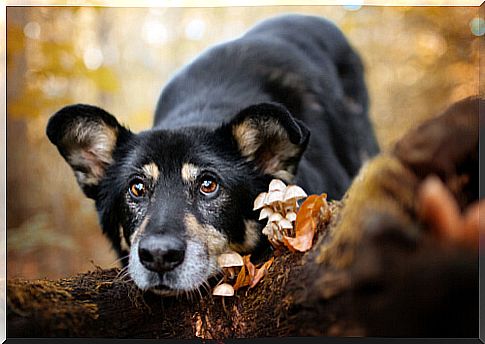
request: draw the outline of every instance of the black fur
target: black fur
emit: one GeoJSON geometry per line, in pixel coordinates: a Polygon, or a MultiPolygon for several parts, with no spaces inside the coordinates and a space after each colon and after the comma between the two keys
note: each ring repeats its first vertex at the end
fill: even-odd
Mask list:
{"type": "MultiPolygon", "coordinates": [[[[253,200],[261,192],[265,191],[271,179],[276,176],[301,186],[310,194],[325,192],[334,200],[341,197],[365,158],[377,153],[378,148],[367,114],[368,102],[361,61],[335,26],[324,19],[299,15],[286,15],[261,22],[239,39],[213,47],[179,72],[165,87],[159,99],[152,129],[136,134],[119,125],[115,118],[99,108],[86,105],[69,106],[59,111],[49,121],[47,135],[74,170],[80,184],[87,196],[95,199],[101,225],[121,257],[126,255],[119,234],[119,226],[123,228],[124,238],[129,244],[134,232],[143,227],[142,237],[161,234],[189,242],[186,215],[191,214],[201,226],[212,226],[225,236],[230,244],[242,245],[246,241],[245,220],[257,220],[258,214],[252,210],[253,200]],[[220,187],[217,192],[209,196],[202,194],[199,189],[203,179],[208,177],[216,179],[220,187]],[[187,163],[193,164],[200,172],[195,181],[188,183],[181,177],[181,167],[187,163]],[[130,184],[140,179],[148,191],[140,199],[129,193],[130,184]],[[159,174],[157,180],[150,180],[141,169],[150,162],[156,164],[159,174]],[[79,128],[89,128],[79,134],[79,128]],[[103,138],[96,142],[96,135],[103,138]]],[[[135,282],[143,288],[169,287],[177,290],[176,272],[143,273],[143,277],[135,276],[135,282]]],[[[208,257],[198,259],[211,259],[208,249],[197,252],[208,257]]]]}

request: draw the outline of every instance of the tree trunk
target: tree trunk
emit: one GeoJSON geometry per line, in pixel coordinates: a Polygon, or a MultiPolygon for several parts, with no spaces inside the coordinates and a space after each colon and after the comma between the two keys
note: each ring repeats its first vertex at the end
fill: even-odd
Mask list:
{"type": "Polygon", "coordinates": [[[196,295],[165,298],[139,291],[131,281],[118,277],[119,269],[99,270],[56,281],[15,279],[7,282],[7,337],[72,337],[199,338],[210,339],[279,336],[388,336],[478,337],[478,258],[477,241],[448,240],[435,230],[432,222],[420,215],[419,194],[423,179],[431,174],[437,175],[452,193],[463,211],[478,198],[478,100],[471,99],[456,105],[443,114],[406,135],[390,152],[383,152],[364,167],[341,202],[337,203],[332,219],[327,228],[320,227],[314,247],[307,253],[282,253],[277,256],[267,275],[252,289],[242,288],[232,297],[223,298],[204,292],[202,296],[196,295]]]}

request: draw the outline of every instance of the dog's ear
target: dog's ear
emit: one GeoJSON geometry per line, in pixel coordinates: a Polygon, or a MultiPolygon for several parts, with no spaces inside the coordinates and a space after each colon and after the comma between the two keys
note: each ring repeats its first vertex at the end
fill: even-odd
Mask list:
{"type": "Polygon", "coordinates": [[[227,126],[230,130],[240,152],[247,160],[253,161],[262,172],[280,178],[289,182],[292,178],[295,172],[299,161],[308,143],[310,133],[307,127],[300,121],[292,116],[284,106],[276,103],[263,103],[251,106],[241,111],[227,126]]]}
{"type": "Polygon", "coordinates": [[[58,149],[60,153],[72,168],[79,184],[86,195],[90,198],[96,199],[97,194],[97,186],[104,175],[107,167],[113,162],[113,152],[120,138],[125,138],[132,133],[121,126],[113,116],[98,107],[87,105],[78,104],[62,108],[50,118],[46,129],[46,133],[49,139],[58,149]]]}

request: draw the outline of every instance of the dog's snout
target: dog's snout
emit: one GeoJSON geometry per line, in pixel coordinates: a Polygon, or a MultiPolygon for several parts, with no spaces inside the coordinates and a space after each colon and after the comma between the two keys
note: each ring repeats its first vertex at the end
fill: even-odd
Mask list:
{"type": "Polygon", "coordinates": [[[152,271],[161,273],[172,270],[176,267],[181,264],[184,259],[185,253],[185,245],[183,241],[171,235],[163,235],[150,235],[143,238],[139,241],[138,253],[140,261],[146,268],[152,271]]]}

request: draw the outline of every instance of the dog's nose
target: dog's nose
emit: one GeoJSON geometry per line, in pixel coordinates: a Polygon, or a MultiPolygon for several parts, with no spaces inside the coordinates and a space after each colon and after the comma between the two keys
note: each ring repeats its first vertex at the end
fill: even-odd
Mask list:
{"type": "Polygon", "coordinates": [[[139,243],[138,249],[138,253],[140,261],[146,268],[152,271],[161,273],[172,270],[176,267],[181,264],[184,259],[185,251],[185,245],[183,241],[173,236],[160,234],[158,235],[150,235],[142,238],[139,243]]]}

